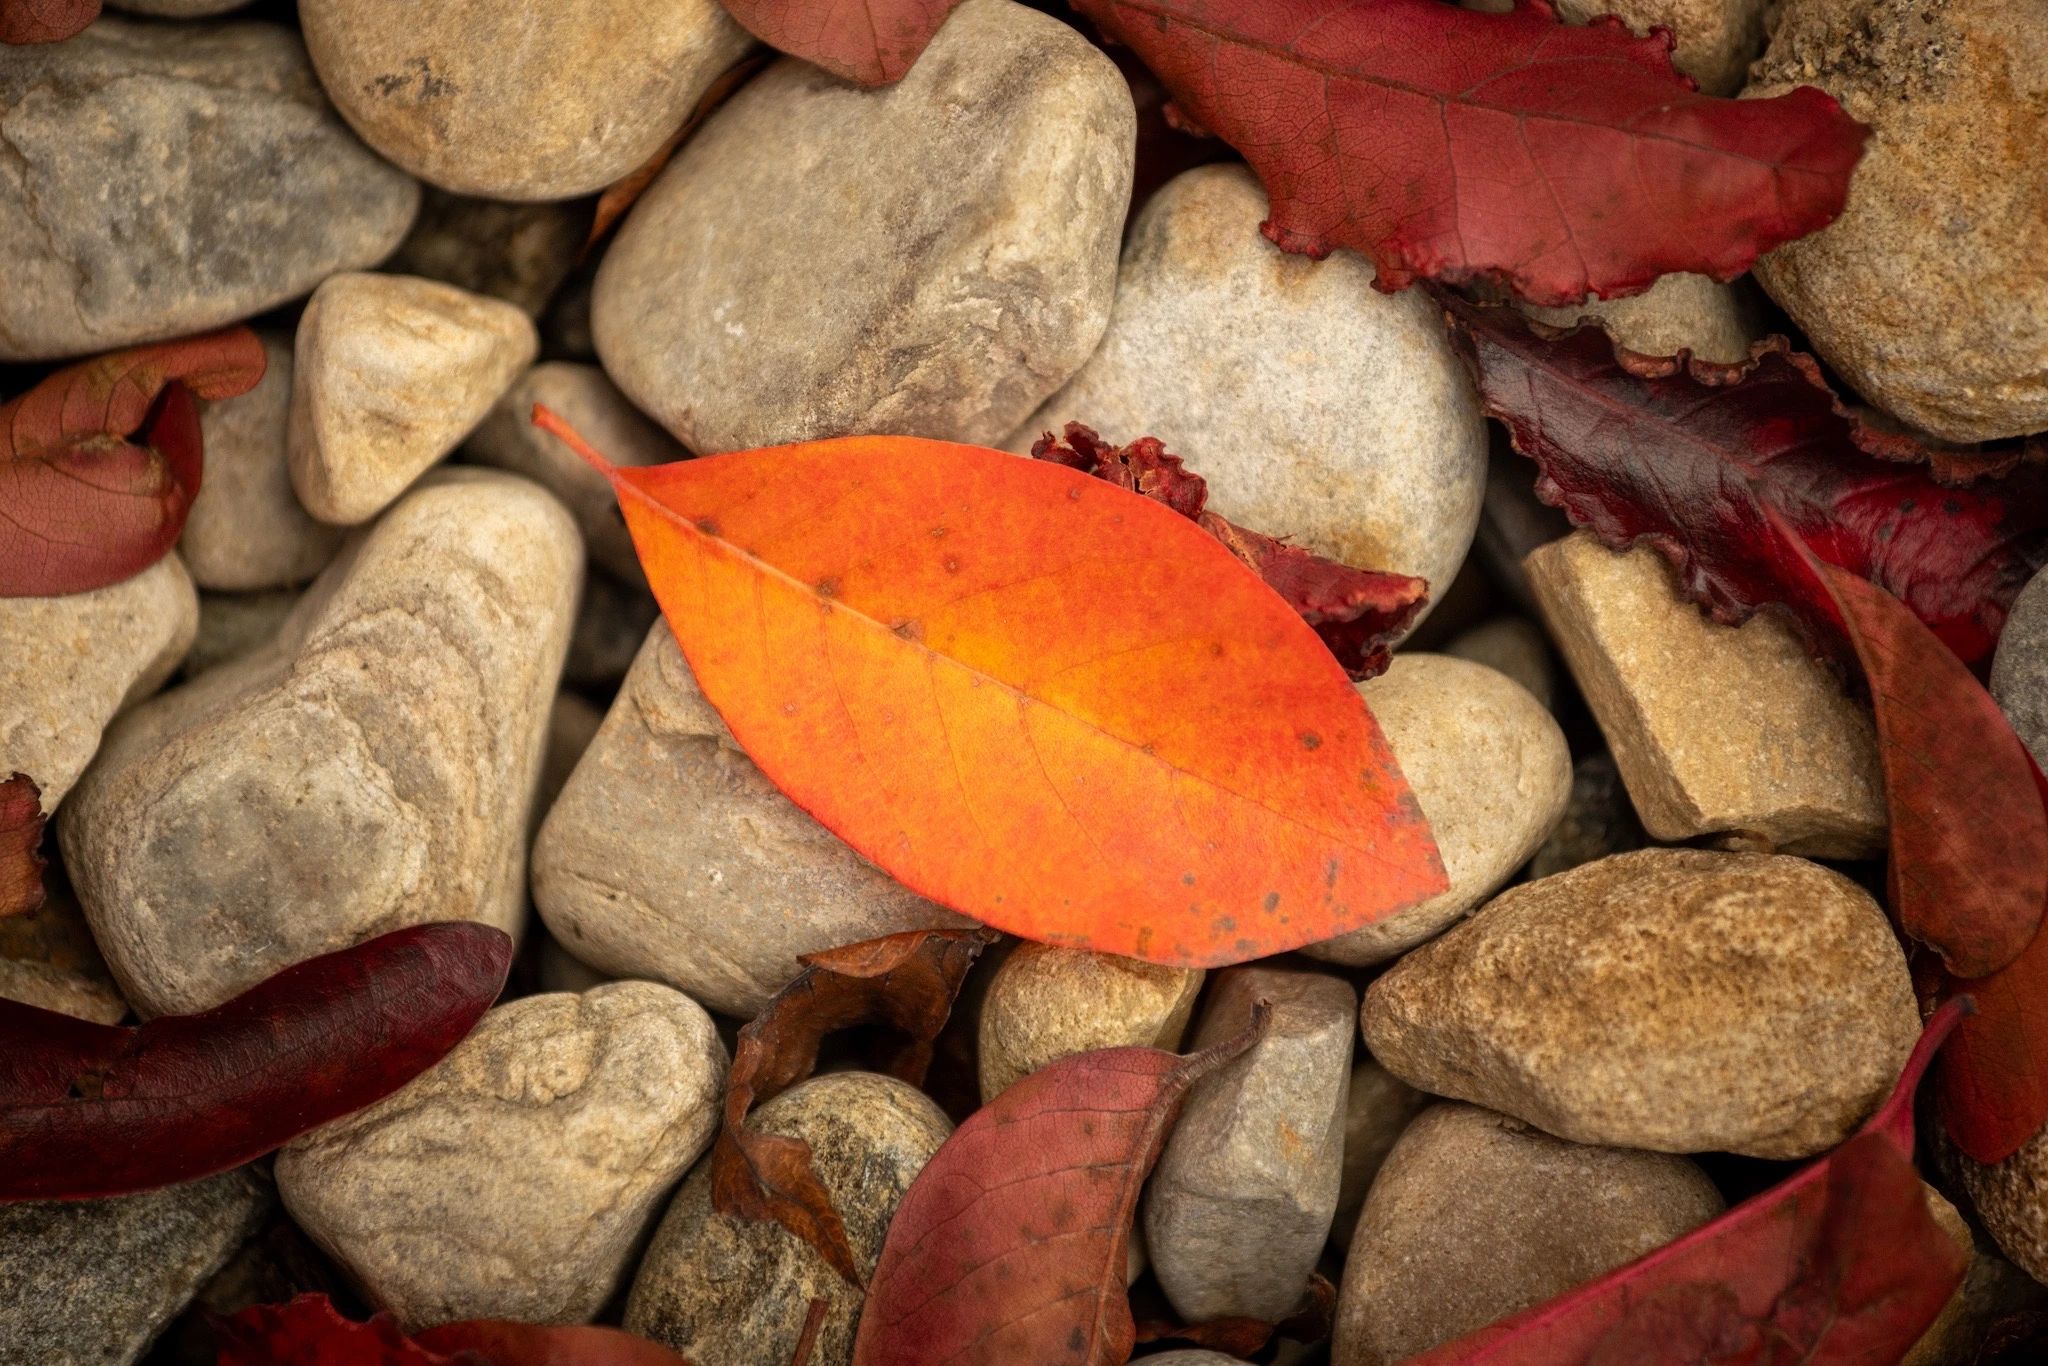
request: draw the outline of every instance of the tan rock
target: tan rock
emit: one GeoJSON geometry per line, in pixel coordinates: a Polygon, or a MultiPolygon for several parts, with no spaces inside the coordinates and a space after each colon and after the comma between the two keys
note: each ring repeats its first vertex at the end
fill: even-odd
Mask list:
{"type": "Polygon", "coordinates": [[[360,524],[384,509],[427,469],[460,443],[532,360],[539,342],[532,321],[512,305],[417,277],[358,273],[333,276],[317,290],[299,320],[289,421],[289,461],[292,483],[304,507],[323,522],[360,524]]]}
{"type": "Polygon", "coordinates": [[[1659,552],[1644,545],[1619,555],[1582,531],[1532,552],[1524,563],[1547,624],[1604,733],[1645,829],[1657,840],[1680,841],[1715,834],[1738,846],[1830,857],[1866,857],[1884,849],[1887,822],[1882,779],[1871,718],[1810,655],[1787,623],[1764,611],[1739,628],[1717,625],[1680,597],[1659,552]]]}
{"type": "Polygon", "coordinates": [[[1235,1036],[1249,1024],[1257,1000],[1272,1005],[1267,1031],[1247,1052],[1194,1085],[1145,1189],[1141,1214],[1152,1267],[1176,1312],[1188,1323],[1237,1316],[1277,1321],[1296,1308],[1327,1238],[1339,1195],[1357,994],[1349,984],[1331,975],[1280,967],[1240,966],[1218,972],[1190,1048],[1203,1049],[1235,1036]]]}
{"type": "Polygon", "coordinates": [[[1081,370],[1012,434],[1007,447],[1023,452],[1040,433],[1080,419],[1114,442],[1154,434],[1208,482],[1211,509],[1254,530],[1284,536],[1348,564],[1423,576],[1437,594],[1451,582],[1472,540],[1480,508],[1488,439],[1476,396],[1424,294],[1376,294],[1370,264],[1347,252],[1320,262],[1282,252],[1258,234],[1268,206],[1258,182],[1240,165],[1189,170],[1158,191],[1132,225],[1107,333],[1081,370]]]}
{"type": "Polygon", "coordinates": [[[1461,632],[1442,647],[1442,653],[1486,667],[1511,679],[1549,710],[1555,700],[1555,669],[1547,637],[1540,627],[1525,617],[1496,617],[1461,632]]]}
{"type": "Polygon", "coordinates": [[[1330,1247],[1341,1256],[1349,1248],[1364,1201],[1389,1153],[1414,1117],[1436,1099],[1413,1088],[1368,1057],[1362,1057],[1353,1070],[1347,1101],[1344,1132],[1343,1163],[1338,1202],[1329,1238],[1330,1247]]]}
{"type": "Polygon", "coordinates": [[[2043,1129],[2006,1159],[1995,1164],[1981,1164],[1955,1153],[1952,1157],[1963,1188],[1983,1226],[2006,1257],[2038,1282],[2048,1285],[2048,1128],[2043,1129]]]}
{"type": "Polygon", "coordinates": [[[1989,677],[1990,690],[2015,731],[2039,763],[2048,764],[2048,570],[2036,572],[2015,599],[1998,644],[1989,677]]]}
{"type": "Polygon", "coordinates": [[[44,811],[54,811],[95,754],[107,723],[126,705],[151,694],[175,672],[198,631],[198,600],[190,578],[175,552],[141,573],[122,582],[89,592],[49,598],[0,598],[0,775],[23,771],[39,784],[44,811]]]}
{"type": "MultiPolygon", "coordinates": [[[[537,403],[554,410],[616,466],[656,465],[686,458],[690,453],[631,404],[598,366],[549,360],[536,365],[517,381],[470,438],[466,451],[474,459],[532,479],[555,494],[575,515],[595,565],[629,585],[645,581],[610,483],[557,438],[534,427],[530,414],[537,403]]],[[[646,629],[643,622],[629,648],[635,650],[646,629]]]]}
{"type": "Polygon", "coordinates": [[[865,861],[780,793],[743,753],[697,687],[666,623],[655,624],[602,727],[543,824],[533,857],[533,899],[550,930],[571,953],[605,974],[666,981],[719,1013],[749,1019],[800,970],[797,955],[906,929],[967,923],[907,890],[865,861]]]}
{"type": "Polygon", "coordinates": [[[1754,70],[1744,96],[1774,96],[1802,83],[1820,86],[1873,131],[1851,181],[1846,209],[1833,224],[1769,253],[1756,264],[1755,275],[1830,364],[1869,401],[1905,422],[1949,441],[1979,441],[2048,429],[2048,161],[2038,150],[2048,141],[2048,61],[2038,0],[1785,0],[1769,49],[1754,70]]]}
{"type": "Polygon", "coordinates": [[[575,693],[557,693],[551,705],[545,742],[531,821],[536,830],[602,724],[603,712],[592,703],[575,693]]]}
{"type": "Polygon", "coordinates": [[[445,0],[423,7],[406,0],[304,0],[298,12],[313,62],[336,105],[364,140],[390,161],[447,190],[507,200],[563,199],[596,192],[641,165],[679,127],[712,81],[742,55],[752,40],[714,0],[579,0],[574,4],[503,4],[488,0],[445,0]]]}
{"type": "Polygon", "coordinates": [[[129,1011],[93,939],[82,913],[59,871],[46,873],[46,903],[34,913],[0,918],[0,997],[104,1024],[120,1023],[129,1011]]]}
{"type": "Polygon", "coordinates": [[[287,965],[411,922],[475,918],[516,933],[525,912],[525,828],[580,573],[581,545],[568,514],[540,488],[494,471],[440,471],[357,537],[312,587],[271,645],[217,668],[123,716],[59,817],[59,838],[88,919],[124,993],[142,1014],[195,1011],[215,1005],[287,965]]]}
{"type": "Polygon", "coordinates": [[[391,1097],[290,1143],[276,1159],[278,1190],[295,1221],[347,1270],[371,1301],[411,1328],[472,1317],[540,1323],[587,1323],[613,1295],[667,1191],[709,1144],[716,1129],[728,1058],[707,1013],[681,994],[647,981],[602,985],[583,995],[529,996],[492,1010],[453,1052],[391,1097]]]}
{"type": "Polygon", "coordinates": [[[1527,1308],[1647,1253],[1717,1216],[1723,1201],[1702,1171],[1684,1157],[1568,1143],[1476,1106],[1445,1104],[1432,1107],[1412,1122],[1388,1158],[1366,1202],[1345,1264],[1332,1357],[1333,1366],[1387,1366],[1527,1308]]]}
{"type": "MultiPolygon", "coordinates": [[[[1525,315],[1555,327],[1568,327],[1587,320],[1601,325],[1615,343],[1639,354],[1663,357],[1687,351],[1698,359],[1729,365],[1746,359],[1751,345],[1767,334],[1752,285],[1720,283],[1700,274],[1678,273],[1663,275],[1643,294],[1611,300],[1590,298],[1578,305],[1546,308],[1517,302],[1525,315]]],[[[1688,0],[1635,0],[1637,8],[1683,6],[1688,0]]],[[[1580,7],[1587,16],[1613,12],[1605,0],[1596,0],[1596,8],[1580,7]]],[[[1719,7],[1725,0],[1691,0],[1719,7]]],[[[1746,5],[1752,0],[1732,0],[1746,5]]]]}
{"type": "Polygon", "coordinates": [[[265,645],[274,639],[302,595],[296,588],[247,593],[200,593],[197,632],[181,668],[187,680],[265,645]]]}
{"type": "Polygon", "coordinates": [[[853,433],[900,433],[989,444],[1002,438],[1086,359],[1108,316],[1132,174],[1135,116],[1127,85],[1108,58],[1064,23],[1006,0],[965,0],[900,83],[863,91],[793,58],[768,68],[707,119],[633,209],[599,268],[591,313],[597,348],[619,388],[694,451],[707,453],[853,433]]]}
{"type": "Polygon", "coordinates": [[[1615,856],[1504,893],[1443,937],[1410,953],[1369,987],[1361,1017],[1367,1046],[1384,1067],[1423,1090],[1488,1106],[1575,1141],[1684,1153],[1723,1150],[1780,1160],[1811,1155],[1841,1142],[1889,1091],[1920,1029],[1905,958],[1881,908],[1848,878],[1795,857],[1654,848],[1615,856]]]}
{"type": "Polygon", "coordinates": [[[1412,652],[1397,655],[1387,673],[1358,685],[1432,828],[1451,885],[1442,893],[1366,927],[1302,949],[1308,956],[1356,966],[1384,962],[1441,932],[1498,889],[1529,858],[1562,815],[1572,780],[1566,738],[1546,708],[1513,680],[1485,666],[1446,655],[1412,652]]]}
{"type": "Polygon", "coordinates": [[[1694,77],[1703,93],[1728,96],[1741,87],[1747,68],[1763,46],[1770,0],[1557,0],[1557,12],[1568,23],[1585,23],[1602,15],[1613,15],[1639,34],[1661,25],[1673,31],[1677,40],[1672,62],[1679,70],[1694,77]]]}
{"type": "Polygon", "coordinates": [[[287,339],[266,332],[262,337],[267,369],[256,387],[243,395],[205,403],[201,418],[204,446],[204,476],[179,541],[179,551],[195,583],[204,590],[243,591],[285,588],[309,581],[335,556],[344,533],[309,516],[293,491],[287,460],[287,424],[293,386],[293,347],[287,339]]]}
{"type": "MultiPolygon", "coordinates": [[[[810,1360],[811,1366],[849,1366],[863,1291],[845,1281],[816,1250],[775,1223],[738,1220],[711,1211],[709,1164],[695,1168],[673,1200],[641,1264],[625,1311],[624,1327],[675,1349],[695,1366],[747,1366],[791,1360],[814,1296],[829,1305],[810,1360]]],[[[871,1275],[896,1208],[916,1176],[952,1131],[944,1115],[927,1097],[903,1082],[871,1073],[842,1071],[813,1078],[772,1099],[748,1117],[749,1129],[798,1138],[810,1145],[814,1169],[840,1215],[858,1267],[871,1275]]]]}
{"type": "Polygon", "coordinates": [[[1111,954],[1025,942],[1008,955],[992,977],[979,1012],[978,1068],[983,1102],[988,1103],[1017,1080],[1060,1058],[1095,1049],[1133,1045],[1178,1050],[1205,975],[1200,969],[1177,969],[1111,954]]]}

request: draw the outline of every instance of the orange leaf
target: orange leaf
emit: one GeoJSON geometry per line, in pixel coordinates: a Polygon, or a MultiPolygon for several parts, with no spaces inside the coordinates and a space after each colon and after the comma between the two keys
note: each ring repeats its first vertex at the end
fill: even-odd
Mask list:
{"type": "Polygon", "coordinates": [[[38,785],[26,774],[15,773],[0,781],[0,918],[35,911],[44,903],[44,862],[39,850],[45,824],[38,785]]]}
{"type": "Polygon", "coordinates": [[[700,685],[751,759],[801,807],[908,887],[990,925],[1033,939],[1187,966],[1223,966],[1330,938],[1416,903],[1448,885],[1426,823],[1377,724],[1312,629],[1211,535],[1163,505],[1057,465],[964,445],[901,437],[845,438],[623,470],[610,465],[540,408],[535,422],[567,440],[611,479],[649,580],[700,685]]]}

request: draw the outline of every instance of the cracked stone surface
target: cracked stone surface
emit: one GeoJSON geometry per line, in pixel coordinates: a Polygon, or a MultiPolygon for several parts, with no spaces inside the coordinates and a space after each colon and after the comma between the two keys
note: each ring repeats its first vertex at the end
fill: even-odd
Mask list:
{"type": "Polygon", "coordinates": [[[372,1301],[411,1328],[467,1318],[500,1318],[539,1323],[574,1323],[592,1320],[617,1288],[662,1198],[709,1144],[716,1127],[728,1058],[707,1012],[678,992],[651,982],[617,982],[584,993],[529,996],[494,1009],[452,1053],[391,1097],[290,1143],[276,1161],[278,1190],[295,1221],[346,1268],[372,1301]]]}
{"type": "Polygon", "coordinates": [[[403,925],[439,919],[480,919],[515,933],[525,910],[524,833],[581,573],[582,547],[570,516],[540,488],[494,471],[439,471],[353,540],[307,593],[274,640],[124,715],[59,818],[59,836],[83,906],[124,994],[144,1014],[198,1011],[226,999],[282,967],[403,925]]]}
{"type": "Polygon", "coordinates": [[[6,261],[6,288],[0,291],[0,361],[66,357],[198,331],[238,320],[303,294],[334,271],[371,266],[398,245],[418,208],[419,186],[366,149],[328,107],[296,33],[272,24],[169,25],[106,18],[62,44],[0,48],[0,260],[6,261]]]}
{"type": "Polygon", "coordinates": [[[1063,23],[1007,0],[965,0],[898,85],[863,91],[798,60],[782,60],[749,82],[701,127],[636,205],[599,267],[591,309],[597,349],[619,388],[694,451],[708,453],[855,433],[897,433],[993,445],[1076,370],[1101,335],[1116,280],[1118,240],[1129,198],[1136,122],[1128,87],[1109,59],[1063,23]]]}
{"type": "Polygon", "coordinates": [[[971,923],[904,888],[868,863],[780,793],[741,750],[698,688],[665,621],[652,628],[607,717],[543,824],[533,855],[533,899],[550,931],[571,954],[604,974],[666,981],[719,1013],[749,1019],[799,971],[797,955],[907,929],[971,923]]]}

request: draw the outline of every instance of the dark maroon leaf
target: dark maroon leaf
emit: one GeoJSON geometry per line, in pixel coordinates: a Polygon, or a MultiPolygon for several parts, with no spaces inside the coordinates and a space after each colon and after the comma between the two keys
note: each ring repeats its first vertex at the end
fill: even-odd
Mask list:
{"type": "Polygon", "coordinates": [[[44,903],[43,875],[45,864],[39,850],[45,823],[38,786],[25,774],[15,773],[0,782],[0,918],[34,911],[44,903]]]}

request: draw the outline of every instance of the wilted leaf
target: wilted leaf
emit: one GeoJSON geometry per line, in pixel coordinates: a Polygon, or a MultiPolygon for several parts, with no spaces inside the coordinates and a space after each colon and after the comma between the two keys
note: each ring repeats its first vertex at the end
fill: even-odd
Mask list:
{"type": "Polygon", "coordinates": [[[1913,1166],[1912,1091],[1965,1004],[1957,1001],[1932,1018],[1892,1095],[1857,1135],[1832,1153],[1696,1231],[1564,1295],[1413,1358],[1405,1366],[1696,1366],[1715,1362],[1751,1366],[1898,1361],[1938,1314],[1967,1271],[1969,1256],[1934,1219],[1913,1166]]]}
{"type": "Polygon", "coordinates": [[[1730,280],[1770,248],[1825,226],[1840,214],[1867,132],[1823,92],[1806,86],[1771,100],[1706,98],[1671,66],[1668,30],[1637,38],[1614,21],[1562,27],[1543,0],[1528,0],[1512,14],[1484,14],[1422,0],[1073,0],[1074,8],[1139,53],[1194,121],[1245,155],[1271,199],[1265,234],[1283,249],[1316,255],[1347,246],[1372,258],[1380,288],[1397,290],[1419,277],[1454,281],[1497,276],[1537,303],[1560,305],[1644,289],[1663,273],[1683,270],[1730,280]]]}
{"type": "Polygon", "coordinates": [[[0,999],[0,1201],[102,1197],[150,1189],[226,1170],[275,1149],[295,1136],[382,1099],[432,1065],[458,1044],[496,998],[510,964],[510,940],[497,929],[468,921],[409,927],[284,969],[234,999],[201,1014],[159,1017],[136,1027],[107,1026],[0,999]]]}
{"type": "Polygon", "coordinates": [[[813,1074],[824,1036],[856,1025],[884,1024],[905,1037],[890,1056],[877,1060],[875,1069],[919,1086],[962,980],[983,948],[998,937],[986,930],[913,930],[804,956],[805,969],[740,1032],[725,1098],[722,1127],[712,1151],[712,1200],[720,1214],[755,1220],[774,1220],[810,1244],[852,1285],[864,1280],[829,1192],[812,1168],[810,1147],[803,1139],[748,1130],[743,1123],[751,1109],[813,1074]]]}
{"type": "Polygon", "coordinates": [[[1050,460],[1154,499],[1193,520],[1253,570],[1315,630],[1353,679],[1373,678],[1387,669],[1393,647],[1428,601],[1428,582],[1412,576],[1350,567],[1266,535],[1241,528],[1206,509],[1207,482],[1190,471],[1155,438],[1145,436],[1119,449],[1079,422],[1069,422],[1061,438],[1045,432],[1032,446],[1033,457],[1050,460]]]}
{"type": "Polygon", "coordinates": [[[1320,639],[1221,544],[1170,509],[1060,466],[971,446],[900,437],[846,438],[628,469],[612,467],[544,409],[535,421],[569,442],[612,480],[647,575],[699,684],[748,755],[796,803],[907,887],[976,919],[1033,939],[1187,966],[1221,966],[1332,937],[1419,901],[1447,885],[1432,838],[1382,734],[1320,639]]]}
{"type": "Polygon", "coordinates": [[[611,1328],[580,1326],[541,1326],[514,1322],[475,1320],[439,1325],[408,1337],[389,1314],[379,1313],[365,1323],[344,1318],[324,1295],[306,1293],[284,1304],[253,1305],[216,1324],[222,1347],[217,1366],[688,1366],[681,1357],[655,1342],[611,1328]]]}
{"type": "Polygon", "coordinates": [[[1136,1340],[1125,1284],[1127,1244],[1138,1195],[1192,1084],[1252,1046],[1267,1025],[1263,1002],[1244,1033],[1187,1057],[1141,1046],[1085,1052],[1056,1061],[1016,1082],[955,1130],[914,1181],[895,1212],[862,1312],[854,1352],[855,1366],[899,1366],[942,1361],[958,1366],[1053,1362],[1109,1366],[1127,1361],[1136,1340]]]}
{"type": "Polygon", "coordinates": [[[44,902],[43,873],[46,865],[39,851],[45,824],[38,785],[25,774],[13,773],[0,783],[0,918],[36,911],[44,902]]]}
{"type": "Polygon", "coordinates": [[[660,174],[680,146],[692,135],[702,122],[740,86],[768,63],[768,55],[757,53],[741,59],[708,86],[683,124],[641,165],[605,189],[598,197],[591,226],[586,236],[583,251],[585,257],[605,237],[660,174]]]}
{"type": "Polygon", "coordinates": [[[100,0],[0,0],[0,44],[23,45],[59,42],[79,34],[98,17],[101,9],[100,0]]]}
{"type": "Polygon", "coordinates": [[[99,588],[132,576],[151,565],[175,543],[201,482],[202,443],[196,397],[214,399],[245,393],[261,379],[266,365],[262,345],[248,328],[237,327],[203,336],[133,348],[64,368],[0,410],[0,597],[51,596],[99,588]]]}
{"type": "Polygon", "coordinates": [[[2048,474],[2033,469],[1988,488],[1946,488],[1922,467],[1870,460],[1865,447],[1881,440],[1843,412],[1807,358],[1767,344],[1745,365],[1726,367],[1622,357],[1596,328],[1545,339],[1511,309],[1482,309],[1449,297],[1444,304],[1490,414],[1506,422],[1516,448],[1539,464],[1538,493],[1617,549],[1645,539],[1673,561],[1682,590],[1721,621],[1738,622],[1766,604],[1784,604],[1812,642],[1834,658],[1867,666],[1884,753],[1899,920],[1962,973],[1982,977],[2012,961],[2028,944],[2048,902],[2048,820],[2032,790],[2031,765],[1994,705],[1944,645],[1968,661],[1987,656],[2016,593],[2048,554],[2048,474]],[[1873,591],[1857,593],[1859,630],[1853,636],[1808,561],[1832,566],[1873,591]],[[1886,618],[1876,589],[1913,609],[1886,618]]]}
{"type": "Polygon", "coordinates": [[[869,87],[891,84],[903,78],[960,0],[721,0],[728,12],[756,37],[783,52],[812,63],[842,78],[869,87]]]}

